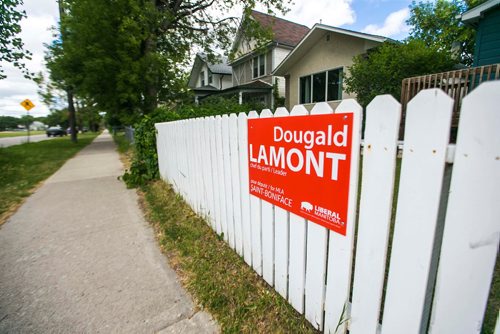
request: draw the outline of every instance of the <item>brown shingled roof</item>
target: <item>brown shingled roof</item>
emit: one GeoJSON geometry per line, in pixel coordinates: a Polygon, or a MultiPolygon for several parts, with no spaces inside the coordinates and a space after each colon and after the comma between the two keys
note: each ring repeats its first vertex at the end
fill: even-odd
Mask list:
{"type": "Polygon", "coordinates": [[[296,46],[305,35],[309,32],[309,27],[302,25],[283,19],[256,11],[252,10],[251,16],[260,23],[263,27],[267,28],[271,28],[274,34],[273,41],[278,43],[287,45],[292,47],[296,46]]]}

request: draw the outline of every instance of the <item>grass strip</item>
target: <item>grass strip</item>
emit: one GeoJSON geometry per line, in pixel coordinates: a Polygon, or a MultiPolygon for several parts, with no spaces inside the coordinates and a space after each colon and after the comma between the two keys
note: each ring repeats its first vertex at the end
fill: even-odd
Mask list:
{"type": "Polygon", "coordinates": [[[125,132],[118,132],[112,135],[115,143],[117,146],[117,150],[120,156],[120,160],[121,160],[123,164],[125,169],[127,170],[130,168],[131,162],[133,158],[134,152],[134,147],[125,136],[125,132]]]}
{"type": "MultiPolygon", "coordinates": [[[[23,136],[27,137],[27,132],[0,132],[0,138],[14,137],[18,137],[23,136]]],[[[30,135],[32,136],[35,135],[46,134],[46,131],[30,131],[30,135]]]]}
{"type": "Polygon", "coordinates": [[[72,143],[69,137],[50,140],[33,143],[27,143],[0,149],[0,225],[4,223],[11,214],[15,212],[25,198],[31,194],[36,189],[38,185],[61,167],[66,161],[91,142],[98,134],[89,133],[80,135],[76,144],[72,143]]]}
{"type": "Polygon", "coordinates": [[[148,219],[155,228],[161,248],[168,256],[171,266],[177,271],[184,285],[201,307],[209,311],[220,325],[223,333],[317,333],[310,324],[291,305],[260,278],[243,260],[240,256],[236,253],[208,226],[207,222],[195,214],[182,198],[174,192],[171,187],[162,181],[157,181],[144,186],[141,191],[142,203],[148,219]]]}

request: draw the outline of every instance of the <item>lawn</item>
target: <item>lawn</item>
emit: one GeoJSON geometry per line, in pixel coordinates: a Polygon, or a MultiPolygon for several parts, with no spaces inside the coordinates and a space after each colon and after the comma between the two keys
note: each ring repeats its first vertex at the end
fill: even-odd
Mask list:
{"type": "Polygon", "coordinates": [[[220,326],[222,333],[318,333],[303,316],[294,310],[292,306],[271,287],[235,252],[224,242],[223,238],[217,235],[202,218],[196,215],[181,197],[169,185],[159,180],[142,188],[143,206],[146,212],[146,216],[156,229],[156,233],[162,249],[168,256],[170,264],[177,272],[183,285],[193,296],[200,306],[212,314],[220,326]]]}
{"type": "Polygon", "coordinates": [[[65,162],[93,140],[98,134],[91,133],[79,135],[78,144],[73,144],[68,137],[34,143],[18,145],[0,149],[0,226],[17,209],[22,202],[24,198],[28,196],[36,189],[38,185],[61,167],[65,162]]]}
{"type": "MultiPolygon", "coordinates": [[[[5,132],[0,132],[0,138],[14,137],[27,136],[27,132],[23,131],[7,131],[5,132]]],[[[47,132],[43,131],[30,131],[30,135],[37,135],[44,134],[47,132]]]]}

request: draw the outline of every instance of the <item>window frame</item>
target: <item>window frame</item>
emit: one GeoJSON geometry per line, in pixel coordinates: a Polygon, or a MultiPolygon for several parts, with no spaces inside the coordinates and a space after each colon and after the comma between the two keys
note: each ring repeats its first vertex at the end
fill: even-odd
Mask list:
{"type": "Polygon", "coordinates": [[[333,68],[323,71],[316,72],[298,77],[298,100],[299,104],[310,104],[322,102],[328,102],[341,101],[342,99],[343,87],[343,83],[344,65],[339,67],[333,68]],[[339,99],[335,100],[328,100],[328,80],[329,78],[328,73],[332,71],[339,71],[340,77],[340,93],[339,99]],[[314,83],[313,79],[314,75],[323,74],[321,73],[325,73],[325,83],[324,92],[325,96],[324,101],[313,102],[313,89],[314,83]],[[310,102],[301,102],[302,95],[301,86],[301,79],[309,76],[310,87],[309,98],[310,102]]]}
{"type": "Polygon", "coordinates": [[[262,77],[266,75],[267,67],[266,57],[267,53],[262,53],[252,57],[251,68],[252,75],[252,79],[256,79],[262,77]],[[261,74],[261,68],[263,64],[263,72],[261,74]],[[255,68],[257,71],[257,76],[255,76],[255,68]],[[261,57],[262,59],[263,63],[262,65],[261,63],[261,57]],[[257,63],[257,67],[255,66],[257,63]]]}
{"type": "Polygon", "coordinates": [[[213,75],[211,71],[209,69],[207,72],[208,78],[207,83],[208,81],[208,85],[212,84],[213,82],[213,75]]]}
{"type": "Polygon", "coordinates": [[[205,73],[204,71],[200,71],[200,87],[204,87],[205,85],[205,73]]]}

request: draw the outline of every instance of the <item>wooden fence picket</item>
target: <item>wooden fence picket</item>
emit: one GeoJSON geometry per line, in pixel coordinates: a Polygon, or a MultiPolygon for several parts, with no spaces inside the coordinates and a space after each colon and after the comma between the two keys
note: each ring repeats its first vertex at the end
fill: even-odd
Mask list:
{"type": "MultiPolygon", "coordinates": [[[[262,243],[261,208],[261,200],[255,196],[251,195],[250,197],[251,225],[252,259],[252,265],[255,271],[260,275],[262,275],[262,243]]],[[[255,111],[251,111],[248,115],[248,119],[259,118],[259,114],[255,111]]]]}
{"type": "MultiPolygon", "coordinates": [[[[274,217],[275,237],[274,243],[275,247],[275,288],[286,300],[287,296],[288,284],[289,238],[289,234],[288,211],[275,205],[274,217]]],[[[289,114],[286,108],[277,108],[274,117],[287,117],[289,114]]]]}
{"type": "MultiPolygon", "coordinates": [[[[274,206],[270,203],[266,201],[261,201],[261,212],[262,218],[261,222],[262,226],[262,272],[264,280],[270,285],[274,287],[274,206]]],[[[268,109],[263,109],[260,115],[260,118],[266,118],[273,117],[273,113],[268,109]]]]}
{"type": "Polygon", "coordinates": [[[216,142],[217,158],[218,180],[219,194],[220,222],[221,228],[220,235],[224,234],[224,240],[228,241],[227,234],[227,226],[226,219],[227,221],[226,208],[226,194],[224,190],[225,188],[225,179],[224,174],[225,172],[223,160],[224,152],[223,154],[222,131],[222,116],[216,116],[215,131],[216,129],[216,142]]]}
{"type": "Polygon", "coordinates": [[[213,199],[212,209],[213,211],[213,230],[218,233],[220,233],[220,228],[219,197],[217,171],[216,151],[215,128],[215,119],[213,116],[208,118],[209,145],[210,149],[210,173],[212,188],[211,190],[213,199]]]}
{"type": "Polygon", "coordinates": [[[356,268],[354,274],[354,278],[350,326],[349,330],[351,334],[376,333],[379,326],[379,318],[385,274],[385,267],[392,209],[398,138],[401,115],[401,105],[390,95],[377,96],[367,107],[363,155],[363,175],[361,187],[360,211],[358,227],[356,255],[356,268]]]}
{"type": "Polygon", "coordinates": [[[251,266],[252,264],[252,246],[250,218],[251,213],[250,208],[249,176],[248,167],[248,144],[247,121],[247,115],[243,112],[238,115],[238,134],[239,156],[240,167],[241,213],[242,217],[241,221],[242,225],[244,261],[251,266]]]}
{"type": "MultiPolygon", "coordinates": [[[[304,313],[304,302],[306,259],[306,255],[307,223],[305,219],[290,212],[290,225],[289,258],[289,286],[288,299],[292,306],[300,313],[304,313]]],[[[299,116],[308,115],[307,109],[302,105],[297,105],[290,111],[290,116],[299,116]]]]}
{"type": "Polygon", "coordinates": [[[347,223],[346,232],[345,236],[337,233],[333,231],[329,231],[329,239],[327,273],[325,300],[325,333],[345,333],[347,322],[349,318],[349,299],[352,269],[354,238],[355,233],[359,169],[359,162],[361,138],[361,125],[363,109],[354,99],[344,99],[334,112],[337,114],[353,114],[352,137],[352,152],[349,185],[347,223]]]}
{"type": "Polygon", "coordinates": [[[204,173],[203,177],[204,177],[206,184],[206,189],[205,194],[207,201],[207,210],[206,215],[209,222],[213,230],[215,230],[214,217],[214,195],[212,175],[212,171],[210,167],[212,166],[211,148],[210,141],[210,132],[209,123],[210,121],[208,117],[204,117],[203,120],[203,126],[204,148],[204,156],[202,161],[204,173]]]}
{"type": "Polygon", "coordinates": [[[463,99],[452,178],[450,188],[435,296],[429,333],[480,333],[499,245],[500,229],[500,207],[497,202],[500,197],[500,116],[498,104],[499,81],[484,83],[463,99]]]}
{"type": "Polygon", "coordinates": [[[422,90],[408,105],[405,130],[405,143],[403,152],[394,236],[392,248],[382,326],[382,334],[410,333],[420,333],[427,325],[422,323],[425,316],[424,311],[428,290],[428,284],[441,192],[453,105],[453,100],[439,89],[422,90]],[[405,307],[400,306],[403,300],[405,307]]]}
{"type": "MultiPolygon", "coordinates": [[[[323,326],[325,291],[325,284],[327,261],[328,233],[328,229],[320,225],[308,221],[307,230],[307,250],[305,290],[305,313],[306,319],[310,321],[315,328],[322,330],[323,326]]],[[[316,104],[311,111],[311,115],[322,114],[329,114],[334,113],[332,109],[326,102],[322,102],[316,104]]]]}
{"type": "Polygon", "coordinates": [[[229,135],[230,153],[231,175],[233,206],[234,232],[235,244],[235,249],[239,255],[243,256],[242,215],[241,208],[240,174],[238,140],[238,119],[235,113],[229,115],[229,135]]]}
{"type": "Polygon", "coordinates": [[[235,249],[234,238],[234,220],[232,192],[231,177],[230,149],[229,144],[230,137],[229,136],[229,119],[228,115],[222,115],[222,134],[223,154],[224,176],[224,184],[225,188],[224,193],[226,204],[226,215],[227,237],[228,242],[231,248],[235,249]]]}

